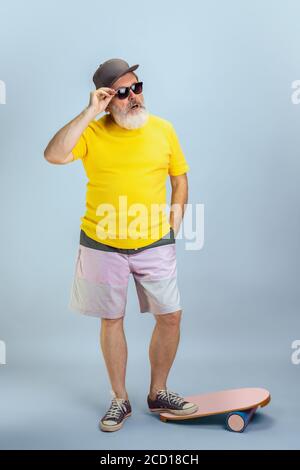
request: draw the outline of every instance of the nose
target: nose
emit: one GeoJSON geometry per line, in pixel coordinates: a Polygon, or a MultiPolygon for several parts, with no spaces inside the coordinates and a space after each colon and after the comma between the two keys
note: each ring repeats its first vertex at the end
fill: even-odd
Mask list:
{"type": "Polygon", "coordinates": [[[133,91],[133,90],[130,89],[129,99],[130,98],[135,98],[136,95],[135,94],[133,91]]]}

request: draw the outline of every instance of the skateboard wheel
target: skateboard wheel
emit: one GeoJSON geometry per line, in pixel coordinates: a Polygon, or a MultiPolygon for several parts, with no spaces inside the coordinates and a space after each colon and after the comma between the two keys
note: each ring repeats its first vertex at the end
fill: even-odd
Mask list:
{"type": "Polygon", "coordinates": [[[226,420],[227,427],[230,431],[237,432],[243,432],[246,428],[250,421],[257,408],[251,408],[253,409],[243,411],[233,412],[228,414],[226,420]]]}

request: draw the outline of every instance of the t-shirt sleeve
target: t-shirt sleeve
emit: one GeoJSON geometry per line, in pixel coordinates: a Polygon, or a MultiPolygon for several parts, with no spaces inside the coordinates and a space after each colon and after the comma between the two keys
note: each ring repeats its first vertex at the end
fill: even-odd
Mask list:
{"type": "Polygon", "coordinates": [[[74,157],[74,160],[81,159],[85,158],[88,152],[88,128],[84,130],[76,144],[72,150],[72,153],[74,157]]]}
{"type": "Polygon", "coordinates": [[[177,176],[186,173],[190,168],[186,160],[177,135],[175,130],[171,122],[170,135],[170,139],[171,151],[169,163],[169,168],[168,173],[172,176],[177,176]]]}

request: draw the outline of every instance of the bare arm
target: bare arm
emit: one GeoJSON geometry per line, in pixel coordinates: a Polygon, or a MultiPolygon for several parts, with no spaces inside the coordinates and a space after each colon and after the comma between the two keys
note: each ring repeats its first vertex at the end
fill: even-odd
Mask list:
{"type": "Polygon", "coordinates": [[[44,151],[44,156],[47,161],[54,164],[65,164],[71,162],[74,158],[72,152],[72,150],[76,144],[84,130],[85,130],[91,121],[101,112],[105,110],[108,104],[115,94],[115,90],[105,87],[104,87],[90,93],[90,103],[80,114],[58,131],[50,141],[44,151]]]}
{"type": "Polygon", "coordinates": [[[170,218],[169,222],[174,231],[175,237],[178,232],[184,215],[185,209],[185,205],[188,200],[188,183],[187,174],[175,176],[170,176],[170,179],[172,188],[171,203],[170,218]]]}
{"type": "Polygon", "coordinates": [[[80,136],[94,117],[87,108],[80,113],[80,114],[58,131],[50,141],[47,146],[44,152],[44,156],[48,162],[55,164],[65,164],[71,162],[73,158],[72,150],[76,144],[80,136]]]}

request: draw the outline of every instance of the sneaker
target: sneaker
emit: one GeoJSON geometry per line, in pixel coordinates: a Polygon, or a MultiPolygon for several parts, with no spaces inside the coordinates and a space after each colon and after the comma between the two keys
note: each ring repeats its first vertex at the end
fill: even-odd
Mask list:
{"type": "Polygon", "coordinates": [[[176,393],[168,390],[158,390],[156,397],[153,401],[150,398],[148,394],[147,400],[149,409],[152,412],[168,412],[177,415],[186,415],[194,413],[198,410],[198,406],[190,402],[186,401],[176,393]]]}
{"type": "Polygon", "coordinates": [[[111,432],[119,430],[122,426],[125,419],[131,416],[131,406],[129,400],[118,398],[114,397],[111,401],[111,405],[106,413],[100,421],[99,426],[102,431],[107,431],[111,432]]]}

